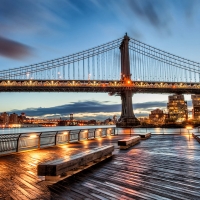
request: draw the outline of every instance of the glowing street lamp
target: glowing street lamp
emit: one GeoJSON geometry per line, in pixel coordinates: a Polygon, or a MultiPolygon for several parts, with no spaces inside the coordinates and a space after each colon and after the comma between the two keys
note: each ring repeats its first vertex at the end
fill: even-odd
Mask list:
{"type": "Polygon", "coordinates": [[[37,137],[37,135],[30,135],[29,137],[32,139],[37,137]]]}

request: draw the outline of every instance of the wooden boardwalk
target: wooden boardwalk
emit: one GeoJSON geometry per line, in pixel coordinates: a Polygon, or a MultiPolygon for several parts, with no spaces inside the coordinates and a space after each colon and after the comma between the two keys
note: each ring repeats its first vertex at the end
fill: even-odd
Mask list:
{"type": "Polygon", "coordinates": [[[120,135],[104,139],[87,141],[80,143],[65,145],[38,150],[31,151],[0,157],[0,199],[17,199],[21,200],[32,199],[54,199],[58,200],[65,199],[74,200],[85,199],[108,199],[112,200],[119,199],[123,200],[134,199],[186,199],[200,199],[200,144],[193,138],[189,139],[188,135],[153,135],[150,139],[143,141],[127,150],[119,150],[117,146],[117,140],[125,137],[120,135]],[[78,174],[53,185],[49,186],[43,181],[43,177],[37,177],[36,172],[37,163],[75,154],[89,148],[93,148],[99,145],[104,145],[106,144],[115,144],[115,150],[113,158],[95,166],[78,174]]]}

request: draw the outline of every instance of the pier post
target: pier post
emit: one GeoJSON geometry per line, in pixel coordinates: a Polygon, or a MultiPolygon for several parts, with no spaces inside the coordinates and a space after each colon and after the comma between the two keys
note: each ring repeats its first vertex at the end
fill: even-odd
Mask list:
{"type": "Polygon", "coordinates": [[[20,133],[17,139],[17,141],[16,152],[19,152],[19,143],[21,135],[20,133]]]}
{"type": "Polygon", "coordinates": [[[40,149],[41,142],[41,138],[42,132],[38,135],[38,149],[40,149]]]}

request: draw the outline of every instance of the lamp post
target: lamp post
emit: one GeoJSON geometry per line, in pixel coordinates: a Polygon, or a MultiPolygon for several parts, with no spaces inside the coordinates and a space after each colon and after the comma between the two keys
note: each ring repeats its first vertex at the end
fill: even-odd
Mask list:
{"type": "Polygon", "coordinates": [[[190,130],[194,129],[193,128],[192,126],[186,126],[186,129],[188,130],[189,138],[189,142],[190,140],[190,130]]]}

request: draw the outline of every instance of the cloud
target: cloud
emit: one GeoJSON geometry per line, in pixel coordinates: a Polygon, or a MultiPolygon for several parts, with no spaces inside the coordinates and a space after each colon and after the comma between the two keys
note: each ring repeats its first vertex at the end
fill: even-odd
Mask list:
{"type": "MultiPolygon", "coordinates": [[[[143,26],[146,28],[153,28],[159,35],[159,33],[163,34],[164,33],[168,35],[174,32],[174,24],[180,24],[180,19],[184,23],[186,23],[188,19],[191,19],[195,16],[199,15],[198,9],[200,4],[199,0],[175,0],[177,1],[171,0],[117,0],[119,1],[113,0],[108,1],[106,0],[98,1],[98,5],[95,0],[89,0],[97,9],[101,8],[105,12],[109,12],[117,16],[124,25],[127,31],[137,38],[140,39],[143,35],[141,31],[141,27],[143,26]]],[[[191,25],[191,20],[190,20],[188,24],[191,25]]]]}
{"type": "MultiPolygon", "coordinates": [[[[156,31],[170,32],[170,27],[174,20],[185,20],[185,18],[191,18],[198,13],[199,0],[118,0],[90,0],[86,1],[78,0],[43,0],[39,1],[25,0],[20,0],[16,1],[10,0],[2,0],[0,6],[0,35],[6,35],[8,34],[14,37],[17,34],[23,35],[27,34],[41,37],[42,36],[48,37],[55,33],[62,34],[66,33],[66,29],[70,28],[70,32],[78,26],[82,27],[83,19],[90,25],[93,20],[97,24],[105,24],[103,20],[106,18],[110,27],[113,27],[109,24],[116,23],[113,19],[118,19],[119,24],[124,28],[124,32],[129,31],[134,37],[139,38],[142,36],[141,27],[143,25],[148,28],[152,27],[156,29],[156,31]]],[[[102,26],[102,29],[107,29],[107,27],[102,26]]]]}
{"type": "MultiPolygon", "coordinates": [[[[22,110],[13,110],[9,111],[9,113],[13,113],[14,112],[18,114],[25,112],[27,116],[31,117],[50,118],[69,118],[69,113],[73,113],[75,118],[78,119],[105,119],[109,117],[111,118],[115,115],[120,116],[121,112],[121,104],[108,101],[102,101],[104,102],[96,101],[81,101],[77,102],[72,102],[68,104],[45,108],[40,107],[38,108],[29,108],[22,110]]],[[[167,110],[167,101],[149,101],[151,102],[147,102],[137,103],[133,104],[133,109],[136,116],[136,117],[147,116],[149,115],[151,111],[158,108],[163,110],[167,110]]],[[[190,99],[188,102],[187,100],[188,109],[191,109],[192,105],[192,101],[190,99]]]]}
{"type": "MultiPolygon", "coordinates": [[[[186,23],[188,19],[192,19],[194,15],[198,15],[198,11],[194,8],[199,6],[199,2],[195,0],[175,0],[177,1],[171,0],[127,0],[130,10],[130,12],[126,12],[128,17],[131,19],[137,19],[140,23],[145,24],[157,31],[158,34],[162,34],[171,35],[174,31],[174,26],[177,22],[179,24],[180,18],[182,22],[186,23]]],[[[139,32],[139,28],[135,22],[134,26],[138,33],[139,32]]],[[[188,25],[191,25],[191,21],[189,21],[188,25]]],[[[132,28],[130,28],[130,32],[132,32],[132,28]]]]}
{"type": "Polygon", "coordinates": [[[27,34],[37,36],[35,35],[41,36],[41,35],[46,37],[55,33],[60,33],[64,27],[68,27],[67,18],[70,11],[74,12],[78,12],[78,9],[68,0],[51,0],[53,1],[45,0],[40,1],[24,0],[13,1],[11,0],[2,0],[0,6],[0,24],[1,28],[0,30],[0,34],[4,36],[8,34],[14,36],[15,38],[16,34],[25,35],[27,34]]]}
{"type": "Polygon", "coordinates": [[[130,7],[133,13],[144,20],[145,20],[151,24],[156,27],[159,27],[164,25],[163,16],[162,18],[163,14],[166,18],[166,13],[164,9],[163,8],[163,2],[165,1],[156,1],[142,0],[144,1],[136,0],[128,0],[130,7]],[[160,9],[164,10],[164,14],[163,12],[161,16],[160,14],[160,10],[157,8],[162,8],[160,9]]]}
{"type": "Polygon", "coordinates": [[[41,108],[43,107],[37,108],[28,108],[24,110],[12,110],[12,112],[18,113],[25,112],[27,115],[32,116],[40,116],[49,115],[53,114],[53,115],[57,114],[62,115],[68,115],[71,113],[90,113],[109,112],[116,112],[120,111],[121,104],[106,104],[105,102],[103,103],[96,101],[80,101],[78,102],[72,102],[69,104],[63,105],[47,108],[41,108]]]}
{"type": "Polygon", "coordinates": [[[7,39],[2,37],[0,37],[0,55],[3,56],[15,59],[21,59],[25,57],[30,56],[31,52],[31,48],[23,44],[16,42],[12,40],[7,39]]]}
{"type": "Polygon", "coordinates": [[[167,106],[167,102],[166,101],[163,101],[159,102],[149,102],[137,103],[132,106],[136,109],[146,109],[157,108],[166,107],[167,106]]]}
{"type": "MultiPolygon", "coordinates": [[[[92,101],[81,101],[77,102],[72,102],[68,104],[53,107],[45,108],[40,107],[38,108],[29,108],[22,110],[12,110],[9,112],[14,112],[20,114],[21,112],[25,112],[27,116],[37,117],[54,118],[63,117],[68,118],[70,113],[73,113],[75,117],[80,118],[86,119],[97,118],[97,119],[102,118],[106,119],[106,116],[112,117],[113,115],[117,115],[119,118],[121,111],[121,105],[122,104],[105,101],[106,102],[92,101]]],[[[157,108],[166,109],[167,103],[167,102],[162,101],[164,102],[150,102],[136,103],[133,105],[134,113],[138,116],[147,116],[150,112],[152,110],[157,108]]]]}

